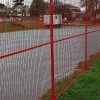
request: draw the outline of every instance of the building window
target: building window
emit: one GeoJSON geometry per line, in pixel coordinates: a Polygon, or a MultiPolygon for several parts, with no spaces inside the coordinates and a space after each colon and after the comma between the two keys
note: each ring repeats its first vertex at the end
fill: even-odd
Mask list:
{"type": "Polygon", "coordinates": [[[21,12],[21,9],[19,8],[18,7],[17,12],[21,12]]]}

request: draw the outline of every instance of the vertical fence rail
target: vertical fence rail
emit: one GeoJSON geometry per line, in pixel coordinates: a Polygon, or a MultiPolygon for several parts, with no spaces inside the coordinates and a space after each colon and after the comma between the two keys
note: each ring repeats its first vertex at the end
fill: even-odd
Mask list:
{"type": "Polygon", "coordinates": [[[84,70],[87,70],[88,68],[88,42],[87,44],[88,40],[87,42],[88,38],[88,0],[85,0],[86,4],[86,8],[85,21],[85,63],[84,70]]]}
{"type": "Polygon", "coordinates": [[[53,28],[53,0],[50,0],[50,33],[51,47],[51,98],[52,100],[56,100],[55,91],[55,71],[54,66],[55,68],[54,59],[54,37],[53,33],[54,35],[53,28]]]}

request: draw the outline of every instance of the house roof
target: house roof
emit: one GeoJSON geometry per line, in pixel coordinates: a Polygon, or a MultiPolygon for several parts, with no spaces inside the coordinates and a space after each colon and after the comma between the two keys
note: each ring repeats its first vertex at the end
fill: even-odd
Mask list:
{"type": "Polygon", "coordinates": [[[14,6],[13,5],[12,10],[15,10],[19,8],[23,10],[28,9],[30,8],[26,5],[17,5],[19,6],[14,6]]]}
{"type": "Polygon", "coordinates": [[[14,9],[18,7],[29,8],[28,5],[19,5],[11,7],[14,9]]]}
{"type": "Polygon", "coordinates": [[[75,6],[70,5],[68,6],[70,10],[77,12],[81,12],[80,8],[75,6]]]}

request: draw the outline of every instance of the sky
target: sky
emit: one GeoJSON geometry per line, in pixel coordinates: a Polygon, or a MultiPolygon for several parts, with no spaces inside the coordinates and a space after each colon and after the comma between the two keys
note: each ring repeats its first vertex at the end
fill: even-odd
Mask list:
{"type": "MultiPolygon", "coordinates": [[[[80,7],[80,0],[61,0],[59,1],[65,2],[69,4],[70,4],[80,7]]],[[[0,4],[1,3],[7,4],[11,6],[12,5],[12,1],[14,0],[0,0],[0,4]]],[[[33,0],[24,0],[25,2],[25,4],[30,5],[33,0]]],[[[46,1],[50,1],[48,0],[43,0],[46,1]]]]}

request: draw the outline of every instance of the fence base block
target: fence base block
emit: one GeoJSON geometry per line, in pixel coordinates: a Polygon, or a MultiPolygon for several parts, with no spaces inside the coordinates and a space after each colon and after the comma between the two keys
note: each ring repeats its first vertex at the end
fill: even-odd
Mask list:
{"type": "Polygon", "coordinates": [[[57,100],[57,97],[54,95],[53,95],[51,100],[57,100]]]}
{"type": "Polygon", "coordinates": [[[84,70],[88,70],[88,66],[84,66],[83,69],[84,70]]]}

